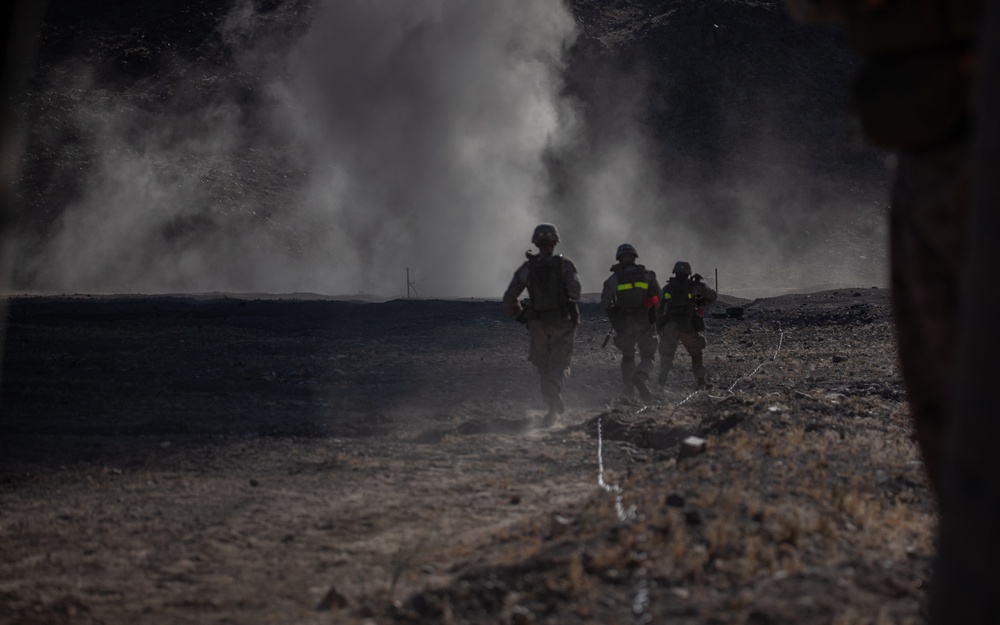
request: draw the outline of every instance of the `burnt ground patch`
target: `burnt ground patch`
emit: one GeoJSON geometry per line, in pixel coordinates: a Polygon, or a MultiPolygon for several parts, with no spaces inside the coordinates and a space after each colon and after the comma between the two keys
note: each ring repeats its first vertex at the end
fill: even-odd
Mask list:
{"type": "Polygon", "coordinates": [[[621,622],[644,618],[694,624],[741,623],[915,622],[922,612],[936,515],[911,436],[885,292],[866,289],[822,292],[749,301],[723,297],[718,307],[742,305],[742,318],[709,319],[707,361],[714,388],[694,394],[682,351],[673,378],[646,406],[621,396],[616,351],[599,347],[609,327],[592,303],[585,306],[567,395],[568,413],[551,429],[535,427],[543,412],[522,326],[503,319],[496,301],[343,301],[245,296],[13,298],[10,302],[0,402],[0,578],[5,589],[3,620],[54,620],[71,610],[96,622],[171,622],[180,618],[265,623],[276,611],[297,620],[407,622],[621,622]],[[679,442],[691,434],[707,441],[700,453],[680,453],[679,442]]]}

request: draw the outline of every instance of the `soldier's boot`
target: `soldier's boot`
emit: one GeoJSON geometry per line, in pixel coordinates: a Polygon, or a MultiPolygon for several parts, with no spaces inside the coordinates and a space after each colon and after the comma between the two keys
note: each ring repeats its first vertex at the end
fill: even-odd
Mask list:
{"type": "Polygon", "coordinates": [[[558,416],[559,415],[565,412],[565,405],[560,395],[557,395],[549,401],[549,409],[543,418],[542,423],[543,427],[550,427],[555,424],[558,416]]]}
{"type": "Polygon", "coordinates": [[[706,380],[706,369],[703,364],[703,363],[700,359],[693,362],[693,372],[695,377],[697,390],[706,390],[711,387],[706,380]]]}
{"type": "Polygon", "coordinates": [[[652,399],[652,395],[646,383],[648,375],[644,372],[637,372],[633,377],[632,381],[635,387],[639,392],[639,394],[643,401],[649,403],[652,399]]]}
{"type": "Polygon", "coordinates": [[[621,368],[621,376],[623,387],[623,392],[626,397],[631,398],[634,396],[633,373],[629,370],[623,364],[621,368]]]}
{"type": "Polygon", "coordinates": [[[661,367],[658,378],[658,383],[662,386],[667,384],[668,379],[671,367],[665,365],[661,367]]]}
{"type": "Polygon", "coordinates": [[[556,383],[549,382],[543,385],[543,394],[549,407],[548,411],[543,418],[542,423],[544,427],[550,427],[556,422],[557,416],[565,412],[565,405],[561,396],[561,390],[556,383]]]}
{"type": "Polygon", "coordinates": [[[635,360],[628,360],[623,358],[621,365],[621,377],[624,389],[624,396],[630,399],[634,398],[635,390],[634,378],[635,378],[635,360]]]}

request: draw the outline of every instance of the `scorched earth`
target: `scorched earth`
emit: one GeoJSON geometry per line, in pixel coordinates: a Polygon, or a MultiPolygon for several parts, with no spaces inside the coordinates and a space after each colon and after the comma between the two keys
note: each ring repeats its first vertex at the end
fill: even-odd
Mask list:
{"type": "Polygon", "coordinates": [[[646,406],[622,398],[614,347],[600,348],[609,327],[593,302],[583,307],[566,414],[554,428],[537,428],[543,409],[523,327],[502,317],[498,301],[401,300],[371,303],[304,297],[9,297],[0,411],[0,623],[499,623],[858,624],[917,623],[924,608],[936,513],[913,442],[898,368],[886,290],[850,289],[746,301],[723,297],[709,313],[707,362],[714,388],[694,394],[685,353],[678,352],[677,377],[646,406]],[[692,434],[707,441],[700,453],[681,442],[692,434]],[[744,315],[728,318],[725,309],[740,306],[744,315]]]}

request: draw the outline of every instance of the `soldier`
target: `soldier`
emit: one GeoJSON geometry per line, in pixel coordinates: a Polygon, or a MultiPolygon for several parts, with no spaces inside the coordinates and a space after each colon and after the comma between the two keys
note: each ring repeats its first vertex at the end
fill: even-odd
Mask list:
{"type": "Polygon", "coordinates": [[[630,244],[626,243],[617,247],[616,256],[617,263],[610,268],[612,275],[604,282],[601,299],[601,306],[607,313],[615,334],[614,343],[621,351],[621,374],[626,396],[631,397],[637,388],[643,401],[650,402],[651,396],[647,382],[653,369],[658,340],[654,330],[660,287],[654,272],[635,262],[638,256],[636,249],[630,244]],[[640,361],[637,367],[635,360],[636,346],[639,352],[640,361]]]}
{"type": "Polygon", "coordinates": [[[917,441],[941,512],[939,552],[929,606],[929,623],[997,623],[1000,580],[997,574],[1000,478],[995,451],[997,429],[995,384],[997,336],[989,297],[996,301],[996,290],[985,286],[995,273],[1000,125],[996,122],[1000,92],[1000,10],[997,3],[980,0],[787,0],[794,13],[805,20],[841,20],[850,46],[866,60],[852,87],[853,104],[866,135],[874,144],[896,151],[898,160],[892,194],[890,225],[891,272],[899,357],[917,441]]]}
{"type": "Polygon", "coordinates": [[[560,238],[555,226],[544,222],[535,228],[531,241],[539,250],[537,254],[526,252],[527,259],[515,273],[503,297],[503,310],[507,316],[527,325],[530,337],[529,360],[538,369],[542,394],[549,408],[543,422],[546,427],[551,426],[558,415],[566,411],[562,396],[564,384],[569,378],[576,331],[579,320],[578,301],[581,295],[581,288],[574,263],[566,257],[552,253],[560,238]],[[527,288],[528,299],[520,303],[519,296],[527,288]]]}
{"type": "Polygon", "coordinates": [[[662,385],[666,383],[672,366],[678,342],[682,343],[692,358],[692,368],[699,390],[707,389],[706,370],[703,361],[703,352],[707,342],[703,333],[705,327],[703,315],[703,307],[714,302],[717,297],[716,292],[703,282],[702,277],[698,274],[692,275],[690,263],[678,260],[673,269],[673,275],[664,287],[657,320],[657,328],[660,335],[659,351],[661,358],[661,368],[658,381],[662,385]]]}

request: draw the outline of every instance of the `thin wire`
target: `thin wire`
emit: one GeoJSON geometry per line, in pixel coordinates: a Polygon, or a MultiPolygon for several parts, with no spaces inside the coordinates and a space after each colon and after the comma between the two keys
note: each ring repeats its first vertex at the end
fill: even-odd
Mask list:
{"type": "Polygon", "coordinates": [[[768,362],[775,362],[779,352],[783,341],[784,331],[780,331],[779,339],[777,347],[772,357],[763,361],[750,373],[745,376],[738,377],[729,388],[728,391],[732,392],[736,385],[742,380],[748,379],[754,375],[768,362]]]}
{"type": "Polygon", "coordinates": [[[610,484],[605,481],[604,476],[603,447],[602,425],[601,418],[598,417],[597,425],[598,427],[598,485],[606,492],[615,494],[615,508],[619,521],[634,520],[637,518],[634,505],[625,510],[623,502],[623,490],[616,484],[610,484]]]}

